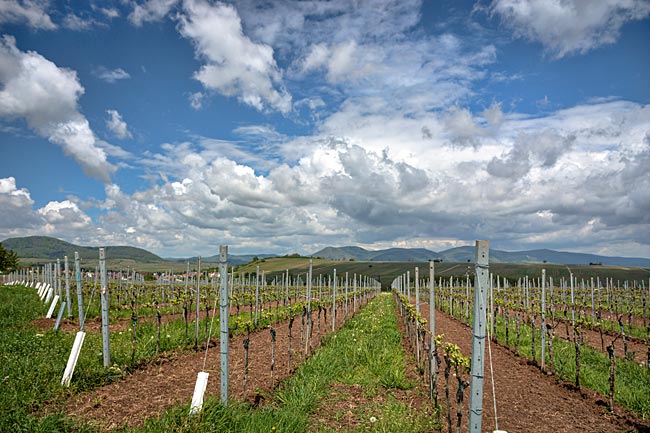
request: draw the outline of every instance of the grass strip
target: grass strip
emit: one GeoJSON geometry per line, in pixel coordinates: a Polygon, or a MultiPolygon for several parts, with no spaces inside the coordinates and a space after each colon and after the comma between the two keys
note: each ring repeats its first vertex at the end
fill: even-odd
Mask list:
{"type": "MultiPolygon", "coordinates": [[[[134,432],[277,432],[304,432],[312,429],[311,418],[323,403],[331,384],[361,385],[364,395],[370,397],[395,390],[411,389],[413,385],[407,378],[405,372],[405,356],[394,310],[394,300],[388,292],[379,295],[338,331],[325,339],[322,347],[298,369],[295,375],[282,385],[271,404],[261,408],[253,408],[246,404],[234,402],[227,407],[220,405],[216,398],[207,398],[200,416],[188,416],[188,406],[174,408],[166,412],[160,417],[148,420],[143,427],[130,431],[134,432]]],[[[353,431],[400,431],[409,432],[430,431],[435,427],[433,419],[393,398],[388,398],[386,404],[370,404],[357,410],[353,415],[364,422],[358,423],[353,431]]]]}

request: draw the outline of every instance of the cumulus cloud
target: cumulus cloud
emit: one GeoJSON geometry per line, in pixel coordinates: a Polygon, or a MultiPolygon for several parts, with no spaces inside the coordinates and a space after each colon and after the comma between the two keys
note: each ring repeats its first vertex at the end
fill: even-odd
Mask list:
{"type": "Polygon", "coordinates": [[[96,139],[87,120],[77,109],[77,101],[84,91],[74,71],[59,67],[36,52],[22,52],[17,48],[15,38],[5,35],[0,43],[0,83],[3,87],[0,91],[0,117],[12,118],[24,118],[29,126],[40,135],[61,146],[66,154],[73,157],[81,166],[86,174],[107,182],[114,167],[107,161],[105,152],[96,145],[96,139]]]}
{"type": "Polygon", "coordinates": [[[211,4],[203,0],[188,0],[183,3],[183,11],[179,16],[178,28],[182,36],[193,41],[197,56],[206,62],[193,76],[207,89],[215,91],[224,95],[236,97],[242,102],[259,110],[269,108],[287,114],[291,109],[291,95],[281,86],[282,76],[273,56],[274,51],[271,46],[254,42],[244,34],[237,10],[231,5],[220,3],[211,4]]]}
{"type": "Polygon", "coordinates": [[[618,39],[621,27],[628,21],[644,19],[650,14],[650,2],[643,0],[617,0],[596,2],[585,0],[548,1],[542,0],[493,0],[489,8],[492,13],[499,16],[505,24],[514,30],[516,36],[540,42],[551,55],[557,58],[578,53],[582,54],[605,44],[612,44],[618,39]]]}
{"type": "Polygon", "coordinates": [[[524,135],[519,137],[508,152],[498,157],[494,157],[487,166],[487,170],[492,176],[512,178],[520,178],[526,176],[535,163],[544,168],[552,167],[562,155],[570,150],[575,139],[575,136],[563,137],[551,131],[547,130],[535,135],[524,135]]]}
{"type": "Polygon", "coordinates": [[[0,238],[15,236],[21,236],[33,234],[43,234],[54,235],[69,238],[77,234],[85,232],[94,227],[91,218],[80,209],[77,204],[69,200],[60,201],[51,201],[41,208],[35,210],[33,201],[27,189],[17,187],[15,178],[0,178],[0,238]]]}
{"type": "Polygon", "coordinates": [[[57,28],[46,11],[47,7],[47,2],[34,1],[30,0],[17,0],[13,1],[4,1],[0,2],[0,23],[25,23],[34,29],[43,30],[53,30],[57,28]]]}
{"type": "Polygon", "coordinates": [[[3,218],[0,218],[0,230],[22,229],[36,226],[39,221],[31,213],[34,202],[31,198],[29,191],[23,188],[17,188],[14,176],[7,178],[0,178],[0,214],[3,218]]]}
{"type": "Polygon", "coordinates": [[[77,204],[68,200],[62,201],[50,201],[44,207],[37,210],[38,214],[41,216],[44,223],[42,229],[46,234],[57,233],[61,226],[65,225],[67,230],[74,231],[78,231],[90,229],[93,225],[90,217],[80,210],[77,204]]]}
{"type": "MultiPolygon", "coordinates": [[[[227,243],[239,250],[312,253],[316,245],[359,243],[384,246],[425,241],[443,245],[448,239],[465,240],[488,237],[507,250],[544,247],[582,249],[612,254],[645,255],[650,242],[648,196],[650,181],[650,107],[623,101],[610,101],[560,110],[541,117],[512,113],[504,117],[498,130],[480,139],[480,153],[471,147],[452,149],[446,144],[445,113],[430,113],[427,118],[404,119],[368,118],[366,126],[348,129],[348,136],[283,137],[264,125],[248,125],[235,131],[244,138],[279,140],[278,149],[303,140],[310,142],[292,162],[279,162],[258,172],[251,158],[234,144],[198,136],[185,143],[163,145],[159,153],[147,154],[147,170],[166,174],[148,187],[127,194],[116,185],[106,185],[106,201],[99,203],[100,219],[90,223],[65,201],[30,213],[31,201],[10,181],[0,182],[0,191],[13,191],[14,208],[35,218],[33,224],[55,224],[59,214],[69,212],[80,228],[86,223],[94,228],[92,238],[103,243],[119,242],[142,246],[167,255],[203,254],[219,243],[227,243]],[[432,138],[422,141],[422,123],[427,124],[432,138]]],[[[481,126],[490,122],[475,119],[481,126]]]]}
{"type": "Polygon", "coordinates": [[[69,30],[82,31],[88,30],[98,23],[92,18],[84,18],[72,13],[65,15],[63,22],[63,26],[69,30]]]}
{"type": "Polygon", "coordinates": [[[327,81],[334,83],[358,76],[360,72],[357,67],[357,59],[359,55],[355,41],[349,41],[329,46],[325,44],[317,44],[312,46],[308,55],[303,59],[301,67],[303,73],[322,68],[325,68],[327,72],[327,81]]]}
{"type": "Polygon", "coordinates": [[[141,3],[136,3],[132,12],[128,16],[129,21],[134,25],[139,27],[148,22],[153,22],[160,21],[175,7],[179,0],[147,0],[141,3]]]}
{"type": "Polygon", "coordinates": [[[99,66],[93,71],[95,75],[100,79],[104,81],[109,83],[113,83],[119,80],[126,79],[130,79],[130,74],[122,69],[120,68],[112,69],[108,69],[103,66],[99,66]]]}
{"type": "Polygon", "coordinates": [[[121,139],[132,138],[132,134],[129,132],[127,124],[122,118],[122,117],[117,110],[110,109],[106,111],[110,118],[106,120],[106,125],[111,132],[117,137],[121,139]]]}

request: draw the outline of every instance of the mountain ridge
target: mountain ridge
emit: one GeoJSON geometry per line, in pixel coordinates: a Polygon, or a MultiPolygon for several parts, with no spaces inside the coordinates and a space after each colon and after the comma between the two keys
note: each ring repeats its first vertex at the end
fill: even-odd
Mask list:
{"type": "MultiPolygon", "coordinates": [[[[25,237],[8,238],[2,241],[4,247],[13,250],[21,258],[56,259],[66,256],[70,259],[74,259],[74,253],[78,252],[81,257],[86,258],[98,258],[98,247],[82,246],[73,244],[56,238],[45,236],[29,236],[25,237]]],[[[112,259],[117,259],[134,260],[148,263],[165,262],[162,258],[142,248],[127,246],[106,246],[108,256],[112,259]]]]}
{"type": "MultiPolygon", "coordinates": [[[[473,262],[475,251],[473,246],[457,247],[438,252],[422,248],[391,248],[380,250],[369,250],[356,246],[333,247],[329,245],[310,256],[333,260],[344,260],[388,262],[425,262],[431,260],[449,262],[473,262]]],[[[593,254],[558,251],[547,249],[539,249],[519,251],[506,251],[490,249],[490,261],[494,263],[513,263],[527,264],[544,263],[574,265],[600,264],[614,266],[650,267],[650,259],[635,257],[604,256],[593,254]]],[[[72,260],[75,250],[84,258],[96,258],[98,254],[97,247],[80,246],[55,238],[44,236],[30,236],[26,237],[9,238],[2,241],[4,247],[13,250],[21,258],[56,259],[67,255],[72,260]]],[[[196,261],[196,257],[165,259],[144,249],[130,246],[106,246],[108,256],[112,259],[134,260],[148,263],[196,261]]],[[[256,256],[261,259],[278,256],[271,254],[245,254],[243,255],[229,255],[229,265],[236,265],[248,263],[256,256]]],[[[201,257],[204,262],[218,262],[218,256],[201,257]]]]}
{"type": "MultiPolygon", "coordinates": [[[[406,248],[391,248],[383,250],[369,250],[359,247],[343,246],[345,247],[326,247],[311,256],[334,260],[421,262],[431,260],[440,260],[446,262],[474,262],[475,247],[471,246],[456,247],[437,252],[421,248],[410,249],[406,248]]],[[[583,264],[598,264],[616,266],[650,267],[650,259],[635,257],[606,256],[584,253],[579,253],[541,249],[517,251],[506,251],[494,249],[490,249],[490,262],[499,263],[547,263],[572,265],[583,264]]]]}

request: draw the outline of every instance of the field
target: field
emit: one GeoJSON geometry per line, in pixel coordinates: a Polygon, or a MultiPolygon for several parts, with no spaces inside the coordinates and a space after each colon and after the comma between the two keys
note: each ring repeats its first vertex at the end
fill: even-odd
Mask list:
{"type": "MultiPolygon", "coordinates": [[[[297,432],[356,431],[467,431],[471,345],[473,316],[474,267],[467,264],[435,263],[434,298],[429,299],[429,264],[409,263],[341,262],[314,259],[311,271],[308,258],[276,258],[239,266],[223,280],[211,270],[187,274],[162,268],[156,278],[109,267],[105,277],[110,328],[110,361],[107,365],[102,338],[101,277],[84,273],[79,286],[84,302],[84,342],[69,388],[60,383],[80,323],[75,275],[61,277],[61,299],[67,299],[66,286],[70,286],[73,308],[65,310],[56,331],[58,304],[52,318],[43,318],[50,307],[44,280],[57,295],[59,276],[48,266],[13,276],[11,284],[0,287],[0,357],[2,382],[0,431],[129,431],[138,432],[279,431],[297,432]],[[229,384],[227,406],[221,400],[219,287],[226,282],[228,293],[229,384]],[[201,370],[210,374],[200,413],[189,415],[196,377],[201,370]],[[435,333],[430,333],[429,306],[435,300],[435,333]]],[[[491,345],[486,355],[483,428],[511,431],[648,431],[650,427],[650,324],[648,270],[598,267],[569,267],[548,265],[493,265],[487,316],[491,345]]]]}

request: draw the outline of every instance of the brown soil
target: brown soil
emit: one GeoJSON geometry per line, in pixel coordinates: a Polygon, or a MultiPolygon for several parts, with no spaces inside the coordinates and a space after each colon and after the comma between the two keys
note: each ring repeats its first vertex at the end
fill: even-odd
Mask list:
{"type": "MultiPolygon", "coordinates": [[[[617,415],[609,414],[602,396],[590,391],[577,392],[566,386],[558,383],[554,377],[544,374],[540,370],[523,359],[517,357],[505,347],[492,343],[491,347],[499,425],[499,429],[511,432],[595,432],[650,431],[650,424],[643,422],[630,413],[621,408],[616,408],[617,415]]],[[[439,311],[436,311],[436,334],[444,334],[444,340],[457,344],[465,356],[471,356],[471,346],[472,332],[469,327],[439,311]]],[[[483,406],[483,431],[494,430],[495,424],[488,352],[487,347],[484,355],[486,359],[483,406]]],[[[439,380],[441,403],[444,399],[444,378],[441,373],[439,380]]],[[[429,317],[428,305],[422,304],[420,308],[422,316],[429,317]]],[[[456,381],[450,378],[450,395],[455,395],[456,381]]],[[[468,415],[469,390],[467,390],[464,418],[468,415]]],[[[456,405],[452,402],[452,418],[455,414],[456,405]]],[[[463,432],[467,427],[467,422],[463,422],[463,432]]],[[[440,368],[444,368],[444,360],[440,368]]]]}
{"type": "MultiPolygon", "coordinates": [[[[167,408],[190,403],[197,375],[202,369],[205,351],[173,353],[161,358],[160,362],[147,365],[119,381],[92,391],[73,396],[65,405],[64,410],[74,418],[85,420],[103,430],[108,430],[141,425],[146,418],[158,416],[167,408]]],[[[292,330],[291,353],[291,368],[289,368],[288,335],[288,320],[274,325],[276,333],[274,378],[271,378],[271,335],[268,328],[250,334],[248,379],[245,394],[243,387],[245,368],[243,343],[246,335],[238,335],[229,339],[230,359],[230,398],[261,404],[280,380],[287,378],[304,359],[304,343],[301,344],[301,316],[295,318],[292,330]]],[[[219,342],[212,338],[205,370],[210,373],[206,395],[220,396],[219,342]]],[[[327,323],[321,314],[320,336],[324,336],[332,328],[329,313],[327,323]]],[[[318,345],[318,310],[312,313],[314,322],[313,327],[314,346],[318,345]]],[[[337,327],[341,326],[345,319],[343,315],[337,314],[337,327]]]]}

